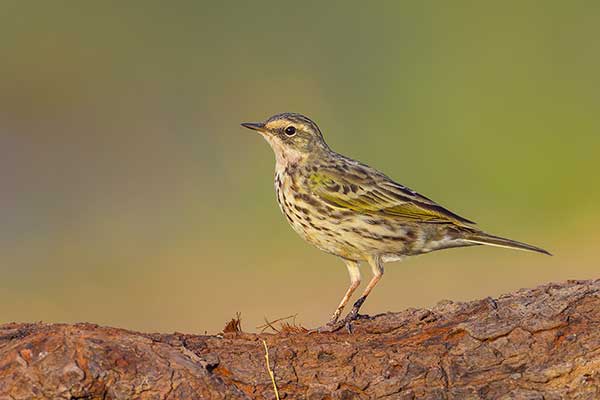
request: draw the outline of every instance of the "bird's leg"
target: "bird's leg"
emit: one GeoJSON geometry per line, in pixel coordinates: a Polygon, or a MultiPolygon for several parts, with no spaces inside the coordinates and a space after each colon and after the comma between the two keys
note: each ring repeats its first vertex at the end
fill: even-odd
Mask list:
{"type": "Polygon", "coordinates": [[[354,304],[352,309],[344,319],[343,321],[345,324],[348,331],[351,332],[351,322],[362,317],[359,315],[359,311],[364,302],[369,294],[379,281],[384,273],[383,263],[379,257],[371,257],[367,260],[372,269],[373,277],[359,298],[354,304]]]}
{"type": "Polygon", "coordinates": [[[349,260],[344,260],[348,270],[351,282],[349,287],[343,297],[339,305],[332,316],[329,322],[331,324],[336,323],[344,308],[353,293],[360,284],[361,280],[360,272],[359,267],[359,263],[355,261],[349,260]]]}
{"type": "Polygon", "coordinates": [[[332,316],[329,322],[324,326],[317,329],[320,332],[332,332],[344,326],[345,322],[338,324],[338,320],[345,306],[356,289],[360,285],[361,279],[359,267],[359,262],[351,260],[344,259],[344,263],[346,264],[350,278],[350,285],[343,297],[339,305],[332,316]]]}

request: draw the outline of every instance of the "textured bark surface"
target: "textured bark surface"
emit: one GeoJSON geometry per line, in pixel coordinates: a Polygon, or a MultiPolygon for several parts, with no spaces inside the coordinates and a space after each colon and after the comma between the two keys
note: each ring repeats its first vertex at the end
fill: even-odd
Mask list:
{"type": "Polygon", "coordinates": [[[343,332],[324,334],[293,333],[265,334],[230,333],[214,336],[175,334],[146,334],[88,324],[8,324],[0,326],[0,399],[274,399],[275,395],[265,362],[264,338],[267,342],[271,365],[281,399],[360,399],[377,398],[402,399],[600,399],[600,280],[552,284],[508,294],[497,298],[464,303],[442,302],[431,309],[412,309],[397,313],[389,313],[356,322],[354,334],[343,332]]]}

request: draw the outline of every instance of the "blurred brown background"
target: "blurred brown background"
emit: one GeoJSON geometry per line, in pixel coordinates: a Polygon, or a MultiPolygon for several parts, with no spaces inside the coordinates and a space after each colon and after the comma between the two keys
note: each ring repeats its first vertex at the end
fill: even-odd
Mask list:
{"type": "Polygon", "coordinates": [[[600,2],[485,2],[335,2],[287,5],[274,1],[219,6],[199,1],[62,2],[26,2],[6,0],[0,7],[0,321],[87,321],[149,331],[217,332],[239,310],[246,330],[253,330],[263,319],[298,314],[298,321],[310,327],[325,322],[349,283],[344,264],[302,242],[281,217],[272,188],[274,157],[264,140],[237,125],[285,111],[302,112],[318,122],[332,148],[374,166],[464,216],[478,221],[485,230],[545,247],[556,254],[554,258],[495,248],[456,249],[415,258],[399,264],[388,264],[385,277],[363,308],[368,313],[431,305],[441,299],[472,299],[557,280],[600,277],[598,258],[600,119],[600,2]]]}

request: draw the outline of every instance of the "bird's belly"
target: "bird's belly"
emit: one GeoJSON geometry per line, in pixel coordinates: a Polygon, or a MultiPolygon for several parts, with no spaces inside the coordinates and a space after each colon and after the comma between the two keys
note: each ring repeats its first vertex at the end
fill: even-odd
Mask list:
{"type": "Polygon", "coordinates": [[[392,225],[388,226],[374,226],[367,223],[362,215],[344,216],[339,216],[337,212],[333,210],[331,220],[320,220],[307,228],[307,220],[297,220],[293,218],[291,223],[295,231],[307,241],[322,250],[348,259],[363,260],[373,255],[381,255],[391,259],[398,259],[411,252],[412,243],[406,232],[412,229],[407,226],[392,225]]]}
{"type": "Polygon", "coordinates": [[[294,190],[286,185],[283,179],[280,186],[276,177],[276,187],[277,197],[281,210],[292,227],[301,237],[321,250],[341,257],[357,260],[363,260],[372,255],[387,255],[399,258],[410,251],[411,243],[415,242],[418,237],[417,232],[413,226],[400,224],[382,217],[375,218],[371,216],[334,208],[298,188],[294,190]]]}
{"type": "Polygon", "coordinates": [[[309,243],[323,251],[340,256],[348,258],[357,259],[360,257],[355,246],[348,241],[344,239],[344,235],[340,234],[337,224],[331,221],[325,210],[317,210],[310,208],[303,204],[292,204],[288,201],[280,201],[281,210],[296,233],[309,243]]]}

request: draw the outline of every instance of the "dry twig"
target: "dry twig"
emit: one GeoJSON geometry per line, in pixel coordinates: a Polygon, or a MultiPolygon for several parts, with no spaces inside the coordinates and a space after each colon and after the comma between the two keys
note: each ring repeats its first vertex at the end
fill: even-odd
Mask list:
{"type": "Polygon", "coordinates": [[[264,339],[262,340],[265,350],[265,357],[267,369],[271,379],[273,386],[275,394],[277,400],[281,400],[280,399],[277,386],[275,380],[274,374],[270,367],[269,362],[269,354],[267,344],[265,340],[264,339]]]}

